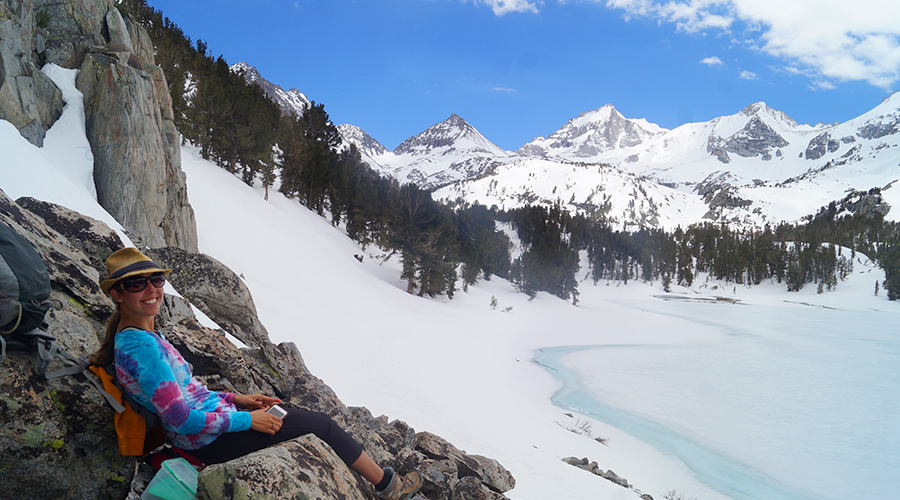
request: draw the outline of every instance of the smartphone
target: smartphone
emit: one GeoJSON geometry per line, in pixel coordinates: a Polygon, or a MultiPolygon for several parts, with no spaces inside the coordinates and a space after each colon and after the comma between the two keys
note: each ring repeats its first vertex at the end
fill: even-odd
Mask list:
{"type": "Polygon", "coordinates": [[[287,413],[284,409],[277,405],[274,405],[269,409],[266,412],[272,414],[280,419],[283,419],[287,414],[287,413]]]}

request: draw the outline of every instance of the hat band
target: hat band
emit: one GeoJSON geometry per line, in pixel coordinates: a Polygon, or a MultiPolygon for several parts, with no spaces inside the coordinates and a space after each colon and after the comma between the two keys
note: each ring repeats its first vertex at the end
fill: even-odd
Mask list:
{"type": "Polygon", "coordinates": [[[129,273],[149,269],[159,269],[159,266],[155,262],[148,260],[144,261],[139,261],[121,268],[107,278],[110,280],[115,280],[129,273]]]}

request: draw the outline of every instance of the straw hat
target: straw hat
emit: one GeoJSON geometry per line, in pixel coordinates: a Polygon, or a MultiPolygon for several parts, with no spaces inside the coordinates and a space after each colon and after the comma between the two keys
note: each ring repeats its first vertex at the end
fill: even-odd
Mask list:
{"type": "Polygon", "coordinates": [[[156,263],[136,249],[131,247],[118,250],[109,256],[106,261],[108,273],[108,278],[100,284],[102,290],[108,294],[110,289],[119,281],[125,278],[139,274],[160,272],[164,274],[168,274],[173,270],[160,268],[156,263]]]}

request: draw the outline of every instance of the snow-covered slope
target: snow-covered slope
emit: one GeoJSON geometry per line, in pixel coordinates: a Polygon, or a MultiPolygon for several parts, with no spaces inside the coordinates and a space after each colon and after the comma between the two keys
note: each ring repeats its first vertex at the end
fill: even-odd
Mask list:
{"type": "Polygon", "coordinates": [[[476,201],[489,207],[496,205],[499,209],[511,209],[527,204],[558,203],[570,209],[603,218],[616,227],[628,230],[637,230],[643,227],[662,227],[667,228],[684,227],[701,219],[710,209],[699,196],[681,192],[670,187],[649,181],[618,167],[607,164],[574,163],[536,158],[524,158],[497,167],[491,175],[474,180],[453,184],[437,190],[434,197],[453,201],[460,198],[471,202],[476,201]]]}

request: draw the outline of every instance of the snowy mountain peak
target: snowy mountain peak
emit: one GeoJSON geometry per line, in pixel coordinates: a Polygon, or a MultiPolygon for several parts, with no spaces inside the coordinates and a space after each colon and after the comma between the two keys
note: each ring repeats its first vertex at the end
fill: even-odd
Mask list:
{"type": "Polygon", "coordinates": [[[255,83],[260,86],[269,98],[277,104],[284,114],[293,114],[299,116],[303,114],[310,104],[309,99],[295,87],[286,92],[280,85],[274,84],[263,78],[257,69],[243,61],[230,66],[230,69],[233,73],[244,76],[245,80],[251,83],[255,83]]]}
{"type": "Polygon", "coordinates": [[[385,147],[359,127],[355,125],[347,124],[342,124],[337,126],[339,132],[345,144],[350,143],[355,144],[363,157],[377,157],[389,153],[385,147]]]}
{"type": "Polygon", "coordinates": [[[396,179],[402,183],[411,182],[421,187],[428,189],[482,175],[509,157],[509,153],[491,142],[461,117],[454,113],[447,119],[428,128],[419,134],[404,141],[393,152],[374,157],[385,174],[396,179]]]}
{"type": "Polygon", "coordinates": [[[611,150],[634,147],[639,145],[649,138],[664,132],[666,130],[645,120],[627,119],[609,103],[596,110],[583,113],[546,138],[540,137],[518,149],[517,154],[521,156],[535,156],[546,157],[551,156],[584,159],[591,159],[611,150]]]}
{"type": "Polygon", "coordinates": [[[763,111],[772,109],[763,101],[758,101],[747,106],[740,111],[740,114],[751,116],[763,111]]]}
{"type": "Polygon", "coordinates": [[[731,162],[734,155],[745,158],[758,158],[766,162],[785,153],[781,150],[793,141],[822,126],[813,127],[800,125],[785,113],[772,108],[760,101],[747,106],[736,114],[717,118],[709,122],[711,126],[706,148],[707,153],[716,158],[722,163],[727,164],[731,162]]]}
{"type": "Polygon", "coordinates": [[[770,107],[764,102],[760,101],[747,106],[738,113],[741,115],[752,117],[759,117],[765,120],[773,120],[784,125],[794,127],[798,126],[795,120],[783,112],[770,107]]]}
{"type": "Polygon", "coordinates": [[[245,61],[241,61],[230,66],[231,72],[237,74],[244,74],[246,80],[250,82],[254,82],[261,78],[260,74],[256,68],[250,65],[245,61]]]}
{"type": "Polygon", "coordinates": [[[447,119],[430,127],[419,134],[408,139],[402,143],[394,150],[394,154],[419,156],[432,154],[437,150],[441,150],[439,154],[443,155],[459,153],[485,153],[505,156],[506,152],[486,139],[483,135],[461,117],[454,113],[447,119]]]}

